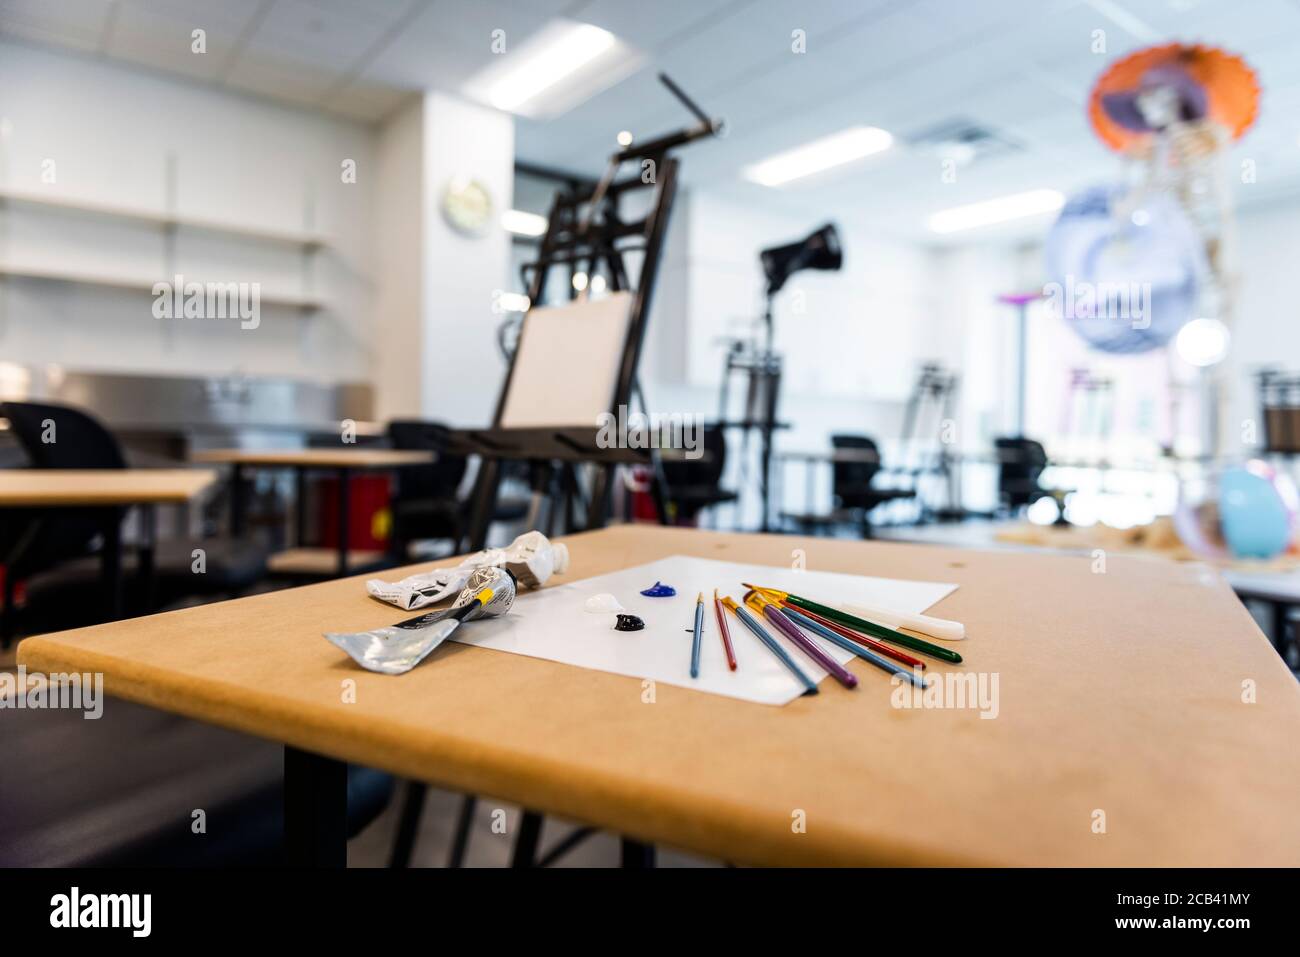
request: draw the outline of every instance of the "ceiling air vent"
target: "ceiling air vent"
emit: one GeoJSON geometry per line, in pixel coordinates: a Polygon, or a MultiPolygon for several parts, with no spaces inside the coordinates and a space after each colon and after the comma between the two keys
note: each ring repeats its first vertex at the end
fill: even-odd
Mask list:
{"type": "Polygon", "coordinates": [[[914,150],[931,154],[944,159],[951,159],[964,166],[979,160],[1011,154],[1022,150],[1022,146],[1010,137],[996,130],[966,119],[953,119],[930,127],[907,138],[907,142],[914,150]]]}

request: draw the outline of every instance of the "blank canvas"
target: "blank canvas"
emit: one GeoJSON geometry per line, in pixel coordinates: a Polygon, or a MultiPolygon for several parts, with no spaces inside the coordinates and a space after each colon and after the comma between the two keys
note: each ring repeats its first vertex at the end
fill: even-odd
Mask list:
{"type": "MultiPolygon", "coordinates": [[[[486,648],[536,657],[764,704],[782,705],[801,695],[803,688],[735,616],[726,613],[739,667],[734,673],[728,669],[711,600],[714,587],[741,602],[743,580],[791,591],[828,604],[853,603],[894,608],[911,613],[921,613],[956,589],[954,584],[886,579],[779,567],[757,566],[683,556],[672,557],[613,573],[520,594],[508,616],[476,620],[455,631],[453,640],[486,648]],[[613,614],[590,614],[584,607],[587,598],[600,593],[613,593],[628,611],[645,619],[646,629],[636,632],[615,632],[613,614]],[[701,591],[706,597],[700,678],[690,679],[691,634],[696,596],[701,591]],[[673,585],[678,592],[673,598],[649,598],[638,594],[658,581],[673,585]]],[[[861,679],[856,694],[889,694],[891,675],[864,662],[854,669],[861,679]]],[[[820,682],[827,674],[780,635],[778,639],[810,677],[820,682]]],[[[841,664],[855,657],[834,644],[812,638],[841,664]]]]}
{"type": "Polygon", "coordinates": [[[585,426],[597,427],[600,414],[613,412],[611,405],[626,345],[632,298],[629,292],[619,292],[597,300],[578,301],[557,307],[531,309],[523,321],[500,425],[507,428],[585,426]]]}

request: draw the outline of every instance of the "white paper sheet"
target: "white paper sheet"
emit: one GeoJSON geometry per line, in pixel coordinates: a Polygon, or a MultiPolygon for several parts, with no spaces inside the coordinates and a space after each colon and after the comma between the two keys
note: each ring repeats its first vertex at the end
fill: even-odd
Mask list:
{"type": "MultiPolygon", "coordinates": [[[[728,614],[728,624],[739,667],[736,672],[729,671],[719,634],[712,600],[713,588],[742,602],[743,580],[771,586],[829,604],[853,602],[921,613],[956,589],[952,584],[867,577],[837,573],[732,563],[685,556],[675,556],[617,572],[520,595],[508,616],[469,623],[455,632],[455,641],[767,704],[782,705],[799,696],[803,688],[735,615],[728,614]],[[614,616],[585,612],[585,599],[603,592],[613,593],[629,612],[645,619],[646,629],[636,632],[614,631],[614,616]],[[701,591],[706,597],[699,679],[692,679],[689,673],[696,594],[701,591]],[[638,594],[658,580],[678,590],[673,598],[649,598],[638,594]]],[[[827,674],[782,636],[777,637],[809,676],[820,682],[827,674]]],[[[888,682],[890,676],[872,665],[855,669],[864,681],[888,682]]],[[[855,656],[817,637],[812,638],[842,664],[855,656]]]]}

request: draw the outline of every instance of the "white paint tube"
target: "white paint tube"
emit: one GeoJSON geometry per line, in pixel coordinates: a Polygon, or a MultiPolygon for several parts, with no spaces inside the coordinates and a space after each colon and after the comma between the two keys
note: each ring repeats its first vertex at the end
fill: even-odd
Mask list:
{"type": "Polygon", "coordinates": [[[392,583],[377,579],[367,580],[367,592],[373,597],[406,610],[415,610],[441,601],[463,590],[475,569],[486,567],[504,567],[514,575],[518,583],[528,588],[540,587],[554,574],[563,574],[567,569],[570,560],[567,548],[563,543],[552,543],[540,531],[531,531],[517,537],[508,548],[487,549],[467,558],[456,567],[437,569],[420,573],[392,583]]]}

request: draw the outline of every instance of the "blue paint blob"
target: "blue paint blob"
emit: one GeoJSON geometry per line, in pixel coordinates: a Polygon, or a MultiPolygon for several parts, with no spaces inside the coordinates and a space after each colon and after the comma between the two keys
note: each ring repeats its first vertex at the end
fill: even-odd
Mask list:
{"type": "Polygon", "coordinates": [[[641,595],[648,597],[674,597],[677,593],[673,586],[665,585],[658,581],[653,586],[640,592],[641,595]]]}

